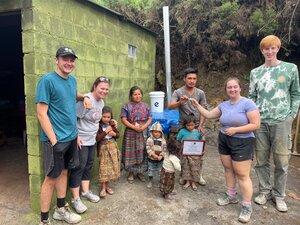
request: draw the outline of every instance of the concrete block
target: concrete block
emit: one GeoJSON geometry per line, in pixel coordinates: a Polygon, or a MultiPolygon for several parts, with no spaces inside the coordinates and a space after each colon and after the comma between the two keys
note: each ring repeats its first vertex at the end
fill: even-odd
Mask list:
{"type": "Polygon", "coordinates": [[[22,34],[22,50],[24,54],[29,53],[34,51],[34,34],[32,32],[28,31],[24,31],[22,34]]]}
{"type": "Polygon", "coordinates": [[[34,156],[41,156],[42,148],[42,147],[39,136],[37,135],[27,135],[27,142],[28,150],[28,154],[34,156]]]}
{"type": "Polygon", "coordinates": [[[22,14],[21,21],[23,33],[23,35],[25,31],[28,31],[33,29],[33,12],[31,8],[27,9],[25,9],[23,8],[21,12],[22,14]]]}
{"type": "Polygon", "coordinates": [[[87,46],[85,47],[86,55],[86,60],[95,62],[95,60],[96,62],[99,56],[102,52],[96,47],[98,46],[87,46]]]}
{"type": "Polygon", "coordinates": [[[94,44],[98,47],[96,48],[104,49],[105,49],[105,48],[107,45],[106,40],[106,36],[102,33],[95,32],[92,36],[93,39],[92,42],[94,44]]]}
{"type": "Polygon", "coordinates": [[[50,30],[51,36],[56,36],[66,38],[69,36],[65,36],[63,35],[62,22],[59,18],[56,17],[56,15],[52,15],[54,16],[49,17],[48,25],[47,28],[49,32],[50,30]]]}
{"type": "Polygon", "coordinates": [[[35,62],[35,58],[34,53],[28,53],[30,54],[25,54],[23,57],[23,61],[24,73],[27,74],[35,74],[35,70],[34,68],[35,62]]]}
{"type": "MultiPolygon", "coordinates": [[[[36,116],[36,107],[35,98],[33,97],[27,96],[26,99],[26,115],[31,116],[36,116]]],[[[32,88],[34,88],[33,86],[32,88]]]]}
{"type": "Polygon", "coordinates": [[[34,0],[33,3],[32,2],[34,8],[44,13],[55,15],[57,15],[57,17],[60,17],[64,8],[63,7],[65,1],[50,1],[38,0],[34,0]]]}
{"type": "Polygon", "coordinates": [[[62,35],[64,37],[70,39],[73,37],[74,37],[74,27],[72,22],[66,21],[62,21],[62,27],[61,25],[62,35]]]}
{"type": "Polygon", "coordinates": [[[26,127],[27,135],[39,135],[40,131],[39,124],[38,120],[36,116],[31,116],[27,115],[26,118],[26,127]]]}
{"type": "Polygon", "coordinates": [[[33,193],[38,193],[39,195],[41,187],[44,177],[44,175],[42,174],[40,175],[30,175],[29,178],[30,192],[33,193]]]}
{"type": "Polygon", "coordinates": [[[35,74],[41,74],[41,75],[49,73],[52,70],[48,68],[55,63],[52,62],[54,61],[53,56],[49,56],[48,54],[36,54],[35,59],[35,74]]]}
{"type": "Polygon", "coordinates": [[[95,71],[94,67],[94,63],[90,61],[86,61],[78,60],[76,64],[77,64],[76,67],[76,72],[77,76],[86,77],[95,77],[94,72],[95,71]]]}
{"type": "Polygon", "coordinates": [[[33,25],[34,30],[38,31],[39,32],[45,32],[49,33],[49,30],[51,30],[51,19],[50,15],[42,12],[35,8],[33,11],[33,19],[34,27],[33,25]]]}
{"type": "Polygon", "coordinates": [[[28,155],[28,168],[29,174],[34,175],[39,175],[43,173],[43,169],[42,158],[38,156],[34,156],[28,155]]]}
{"type": "Polygon", "coordinates": [[[111,64],[107,64],[104,68],[104,74],[108,74],[113,77],[118,77],[119,71],[119,66],[111,64]]]}
{"type": "Polygon", "coordinates": [[[81,93],[87,93],[89,90],[86,85],[86,78],[84,77],[76,77],[77,83],[77,91],[79,91],[81,93]]]}
{"type": "Polygon", "coordinates": [[[30,193],[30,203],[31,209],[35,212],[40,212],[40,194],[38,193],[30,193]]]}
{"type": "Polygon", "coordinates": [[[96,78],[97,77],[104,75],[105,75],[104,72],[104,64],[96,62],[94,64],[94,73],[95,77],[94,81],[96,78]]]}
{"type": "Polygon", "coordinates": [[[0,7],[0,11],[7,11],[7,9],[13,10],[20,9],[22,5],[21,6],[21,1],[17,0],[12,0],[8,1],[1,1],[0,7]]]}
{"type": "Polygon", "coordinates": [[[27,73],[24,77],[24,88],[25,94],[27,97],[31,96],[31,97],[35,96],[36,90],[37,80],[38,80],[37,76],[28,74],[27,73]]]}
{"type": "Polygon", "coordinates": [[[21,5],[22,9],[28,9],[32,7],[32,0],[23,0],[21,1],[20,1],[22,5],[22,7],[21,5]]]}

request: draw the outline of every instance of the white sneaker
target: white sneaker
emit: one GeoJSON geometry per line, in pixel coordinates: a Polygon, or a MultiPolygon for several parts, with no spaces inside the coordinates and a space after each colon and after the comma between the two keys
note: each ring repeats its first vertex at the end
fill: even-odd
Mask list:
{"type": "Polygon", "coordinates": [[[152,188],[153,184],[152,186],[152,181],[149,181],[147,185],[147,188],[152,188]]]}
{"type": "Polygon", "coordinates": [[[53,219],[68,222],[66,223],[72,224],[79,223],[81,220],[81,216],[77,214],[72,212],[69,207],[68,203],[66,203],[66,205],[64,207],[58,208],[56,205],[55,210],[53,215],[53,219]]]}
{"type": "Polygon", "coordinates": [[[201,174],[200,177],[200,178],[198,183],[202,186],[205,186],[207,184],[205,180],[203,178],[201,174]]]}
{"type": "Polygon", "coordinates": [[[74,200],[72,200],[72,205],[76,212],[80,214],[84,213],[87,209],[87,208],[83,203],[79,197],[78,199],[74,200]]]}
{"type": "Polygon", "coordinates": [[[284,199],[276,197],[274,197],[273,200],[276,206],[276,209],[281,212],[287,212],[288,210],[287,206],[284,200],[284,199]]]}
{"type": "Polygon", "coordinates": [[[83,192],[81,193],[83,198],[85,198],[91,202],[96,203],[100,201],[100,197],[99,196],[94,194],[94,193],[91,192],[93,191],[90,191],[86,193],[83,192]]]}
{"type": "Polygon", "coordinates": [[[270,193],[266,194],[264,193],[260,193],[259,195],[254,198],[254,202],[260,205],[261,205],[265,204],[268,200],[272,199],[272,194],[270,193]]]}

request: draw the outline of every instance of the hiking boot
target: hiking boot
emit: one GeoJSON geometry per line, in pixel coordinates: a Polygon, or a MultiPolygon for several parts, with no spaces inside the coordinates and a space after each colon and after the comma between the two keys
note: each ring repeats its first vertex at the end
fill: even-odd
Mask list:
{"type": "Polygon", "coordinates": [[[68,222],[66,223],[72,224],[79,223],[81,220],[81,216],[74,213],[70,210],[68,203],[66,203],[66,205],[64,207],[58,208],[56,205],[55,210],[53,215],[53,219],[68,222]]]}
{"type": "Polygon", "coordinates": [[[51,225],[50,219],[49,218],[46,220],[41,221],[39,225],[51,225]]]}
{"type": "Polygon", "coordinates": [[[202,176],[201,175],[198,183],[202,186],[205,186],[206,185],[206,181],[204,180],[202,176]]]}
{"type": "Polygon", "coordinates": [[[149,181],[147,185],[147,188],[152,188],[152,181],[149,181]]]}
{"type": "Polygon", "coordinates": [[[260,205],[262,205],[266,203],[266,202],[272,198],[272,194],[270,193],[266,194],[264,193],[260,193],[259,195],[255,197],[254,202],[260,205]]]}
{"type": "Polygon", "coordinates": [[[223,197],[218,199],[217,200],[217,204],[220,206],[222,206],[230,204],[234,204],[238,203],[239,199],[238,201],[237,194],[234,194],[236,195],[232,197],[230,196],[225,192],[223,197]]]}
{"type": "Polygon", "coordinates": [[[87,208],[82,202],[80,198],[79,198],[75,200],[72,200],[72,205],[76,212],[80,214],[84,213],[87,209],[87,208]]]}
{"type": "Polygon", "coordinates": [[[240,213],[238,220],[239,222],[246,223],[250,221],[251,216],[253,209],[252,210],[252,206],[251,204],[248,206],[243,206],[240,213]]]}
{"type": "Polygon", "coordinates": [[[90,201],[91,202],[96,203],[100,201],[100,197],[96,195],[93,193],[91,192],[93,191],[88,191],[90,192],[83,193],[82,191],[81,195],[82,193],[82,197],[83,197],[90,201]]]}
{"type": "Polygon", "coordinates": [[[288,210],[287,206],[284,200],[284,199],[276,197],[274,197],[273,200],[274,204],[275,202],[276,208],[277,210],[281,212],[287,212],[288,210]]]}

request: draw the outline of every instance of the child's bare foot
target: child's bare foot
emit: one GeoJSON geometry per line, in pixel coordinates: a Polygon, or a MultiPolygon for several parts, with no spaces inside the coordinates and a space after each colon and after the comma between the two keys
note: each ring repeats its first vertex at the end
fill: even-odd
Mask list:
{"type": "Polygon", "coordinates": [[[106,187],[106,192],[111,195],[115,193],[114,192],[110,187],[106,187]]]}
{"type": "Polygon", "coordinates": [[[106,197],[106,190],[104,189],[102,189],[100,193],[100,197],[102,198],[106,197]]]}
{"type": "Polygon", "coordinates": [[[191,185],[193,190],[196,191],[197,191],[197,186],[195,182],[192,182],[191,185]]]}
{"type": "Polygon", "coordinates": [[[182,188],[185,190],[190,187],[190,182],[188,181],[187,180],[185,184],[182,188]]]}

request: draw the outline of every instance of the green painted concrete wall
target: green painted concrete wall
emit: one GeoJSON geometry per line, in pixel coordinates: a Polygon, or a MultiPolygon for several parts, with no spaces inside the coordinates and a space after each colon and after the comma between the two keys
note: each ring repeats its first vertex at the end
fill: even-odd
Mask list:
{"type": "MultiPolygon", "coordinates": [[[[68,46],[73,48],[77,55],[76,68],[73,73],[77,79],[79,92],[88,92],[96,77],[104,75],[112,79],[110,93],[104,103],[112,107],[115,117],[119,122],[121,131],[123,131],[119,117],[121,105],[128,101],[129,88],[136,84],[144,90],[144,101],[149,103],[149,92],[154,90],[155,54],[155,37],[149,32],[131,23],[119,20],[114,14],[106,12],[95,6],[84,1],[74,0],[47,1],[43,0],[30,0],[20,1],[12,0],[1,6],[0,11],[21,9],[22,17],[22,36],[24,60],[26,107],[26,120],[28,140],[28,163],[29,173],[31,206],[34,211],[39,211],[39,194],[43,175],[42,160],[41,156],[42,152],[41,144],[39,140],[40,127],[36,115],[35,95],[36,85],[41,75],[49,72],[55,68],[54,57],[56,50],[62,46],[68,46]],[[137,47],[137,58],[128,57],[128,43],[137,47]]],[[[93,173],[97,175],[98,167],[96,162],[93,173]]],[[[119,140],[120,148],[122,136],[119,140]]],[[[96,176],[94,181],[98,181],[96,176]]]]}

